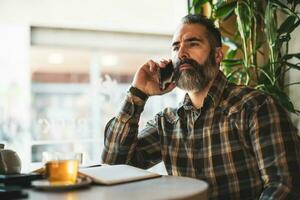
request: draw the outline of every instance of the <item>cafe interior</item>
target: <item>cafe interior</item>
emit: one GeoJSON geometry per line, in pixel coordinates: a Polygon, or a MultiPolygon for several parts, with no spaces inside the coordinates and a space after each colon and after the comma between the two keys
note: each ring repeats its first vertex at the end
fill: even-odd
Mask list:
{"type": "MultiPolygon", "coordinates": [[[[187,0],[181,0],[89,0],[83,1],[75,0],[25,0],[0,0],[0,135],[0,143],[5,144],[5,148],[14,150],[19,155],[22,165],[22,172],[28,172],[42,165],[44,152],[73,152],[80,153],[83,165],[92,165],[101,163],[101,154],[103,147],[105,125],[114,115],[118,110],[133,78],[135,72],[140,66],[150,59],[158,60],[170,57],[170,51],[172,35],[180,18],[187,13],[187,0]]],[[[165,106],[177,106],[183,95],[181,91],[176,89],[162,98],[157,96],[150,99],[147,103],[140,122],[140,128],[165,106]]],[[[293,86],[290,90],[291,99],[300,99],[299,89],[293,86]]],[[[153,171],[162,174],[166,173],[163,164],[153,167],[153,171]]],[[[290,48],[299,52],[299,41],[291,44],[290,48]]],[[[288,78],[298,80],[300,75],[291,73],[288,78]]],[[[299,117],[294,117],[293,121],[299,126],[299,117]]],[[[298,108],[300,101],[295,101],[298,108]]]]}

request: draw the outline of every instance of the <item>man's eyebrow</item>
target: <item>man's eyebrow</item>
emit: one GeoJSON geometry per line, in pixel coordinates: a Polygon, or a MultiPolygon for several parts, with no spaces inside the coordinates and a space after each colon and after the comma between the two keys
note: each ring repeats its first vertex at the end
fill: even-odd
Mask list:
{"type": "MultiPolygon", "coordinates": [[[[202,39],[195,37],[191,37],[193,38],[188,38],[183,41],[186,42],[192,42],[196,41],[199,42],[203,42],[203,39],[202,39]]],[[[176,46],[181,42],[178,41],[176,41],[172,43],[172,46],[176,46]]]]}
{"type": "Polygon", "coordinates": [[[194,41],[203,42],[203,39],[202,39],[195,37],[191,37],[193,38],[189,38],[184,41],[187,42],[193,42],[194,41]]]}
{"type": "Polygon", "coordinates": [[[172,43],[172,47],[176,46],[181,42],[177,41],[172,43]]]}

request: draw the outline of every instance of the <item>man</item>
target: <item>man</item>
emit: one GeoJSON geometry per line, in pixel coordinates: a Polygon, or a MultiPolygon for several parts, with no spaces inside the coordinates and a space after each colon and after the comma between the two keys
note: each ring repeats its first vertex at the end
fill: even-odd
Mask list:
{"type": "Polygon", "coordinates": [[[297,130],[292,124],[285,110],[269,96],[261,92],[247,87],[237,86],[228,82],[223,74],[219,69],[219,65],[223,57],[221,46],[221,34],[211,21],[198,15],[186,15],[174,35],[172,45],[172,61],[175,66],[175,84],[170,84],[163,92],[159,88],[157,73],[158,68],[163,68],[171,60],[163,60],[159,63],[150,60],[137,71],[120,113],[107,124],[104,150],[102,156],[103,162],[109,164],[117,164],[124,163],[143,168],[148,168],[163,160],[169,175],[186,176],[206,180],[210,186],[210,199],[298,199],[299,186],[300,154],[300,142],[297,130]],[[167,108],[157,114],[153,120],[149,121],[144,129],[138,134],[138,122],[148,97],[155,95],[161,95],[173,90],[176,86],[187,92],[181,105],[177,108],[167,108]]]}

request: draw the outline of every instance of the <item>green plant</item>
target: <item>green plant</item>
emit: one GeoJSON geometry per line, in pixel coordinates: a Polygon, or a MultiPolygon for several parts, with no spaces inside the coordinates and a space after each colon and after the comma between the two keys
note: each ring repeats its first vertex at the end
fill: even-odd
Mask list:
{"type": "Polygon", "coordinates": [[[299,0],[288,0],[284,3],[280,0],[233,0],[229,1],[225,0],[188,0],[188,13],[201,14],[205,11],[205,15],[216,22],[220,26],[221,32],[227,37],[223,37],[223,43],[226,47],[225,57],[221,65],[223,71],[226,75],[229,81],[250,86],[264,91],[275,97],[288,111],[299,114],[300,111],[295,108],[288,95],[286,90],[290,85],[300,84],[300,82],[290,83],[286,83],[286,73],[290,70],[300,70],[300,62],[296,64],[290,62],[292,58],[300,59],[300,53],[293,54],[289,53],[289,44],[291,37],[291,33],[299,26],[300,22],[299,14],[296,10],[296,7],[300,2],[299,0]],[[236,31],[229,31],[225,25],[228,21],[235,22],[235,25],[229,25],[231,29],[235,27],[236,31]]]}

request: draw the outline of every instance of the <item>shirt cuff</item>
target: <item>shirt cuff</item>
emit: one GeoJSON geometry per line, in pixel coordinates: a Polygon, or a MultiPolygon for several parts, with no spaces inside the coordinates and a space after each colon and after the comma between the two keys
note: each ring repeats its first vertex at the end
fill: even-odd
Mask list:
{"type": "Polygon", "coordinates": [[[121,109],[117,118],[121,121],[123,122],[127,122],[130,119],[136,119],[138,123],[138,121],[141,114],[143,112],[146,101],[147,100],[142,100],[142,99],[128,92],[124,101],[121,107],[121,109]]]}

